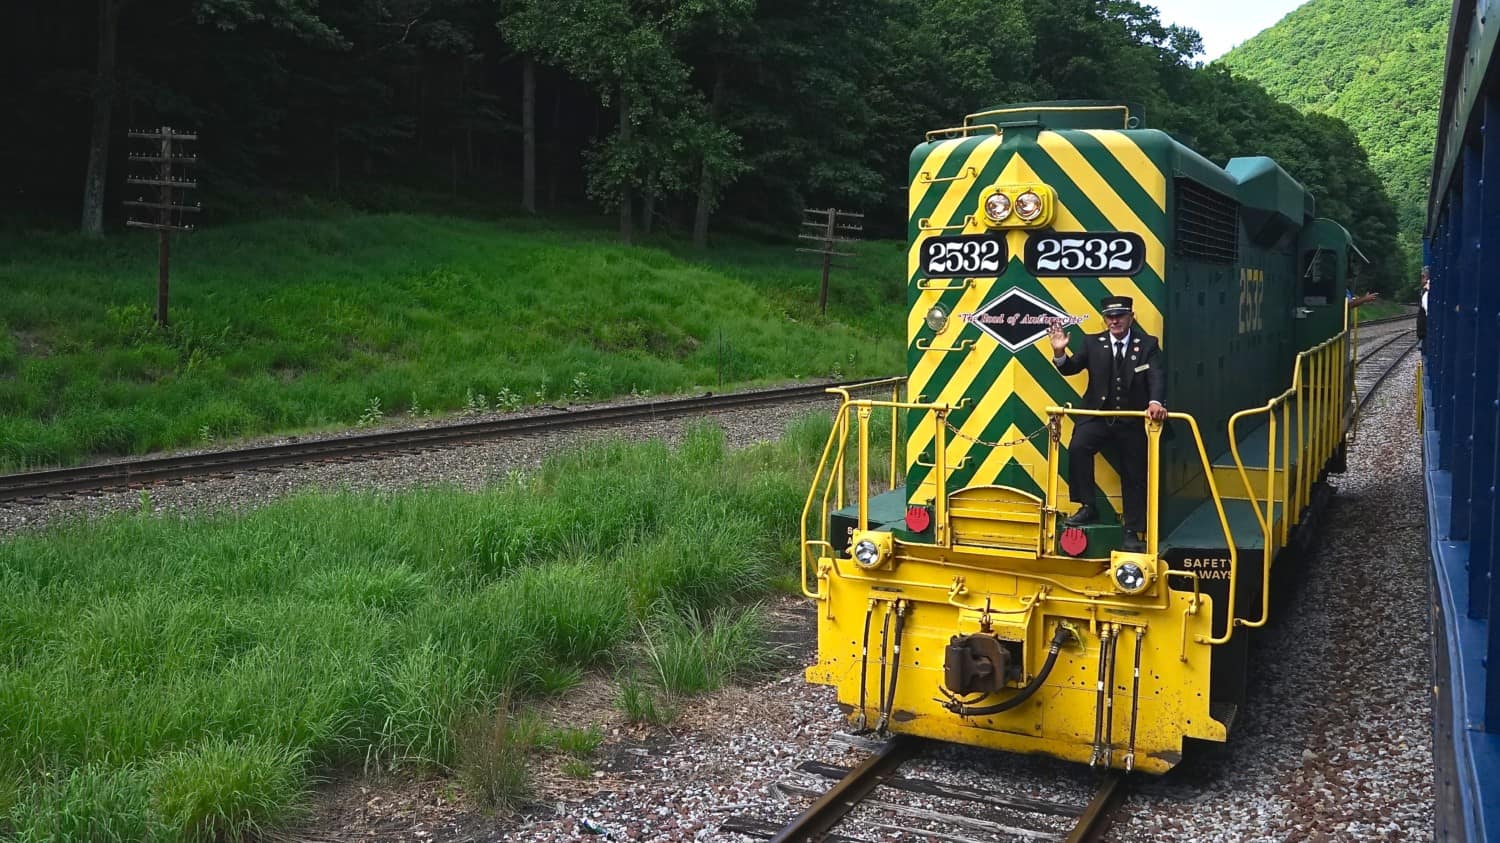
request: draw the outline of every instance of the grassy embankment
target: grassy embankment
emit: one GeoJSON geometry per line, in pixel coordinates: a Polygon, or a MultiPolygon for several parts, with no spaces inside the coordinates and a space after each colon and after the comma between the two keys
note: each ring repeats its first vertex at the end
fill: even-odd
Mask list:
{"type": "Polygon", "coordinates": [[[0,837],[24,840],[218,840],[294,821],[315,778],[365,766],[450,771],[478,803],[505,804],[525,795],[525,758],[539,746],[586,756],[563,767],[587,776],[587,750],[599,740],[583,710],[577,732],[549,733],[513,711],[570,688],[588,669],[614,670],[621,680],[618,706],[637,721],[669,718],[675,692],[703,691],[756,661],[754,599],[794,587],[796,526],[808,480],[829,428],[826,416],[793,424],[783,442],[728,454],[718,429],[698,428],[676,452],[659,443],[598,445],[554,458],[538,471],[479,494],[434,490],[393,495],[305,494],[249,514],[182,521],[142,513],[0,541],[0,807],[0,837]]]}
{"type": "Polygon", "coordinates": [[[1387,301],[1374,301],[1361,306],[1358,314],[1361,321],[1382,319],[1406,315],[1411,307],[1387,301]]]}
{"type": "Polygon", "coordinates": [[[350,426],[389,415],[594,399],[634,392],[652,394],[804,377],[885,375],[902,369],[903,259],[898,243],[864,243],[858,272],[836,272],[828,317],[816,314],[818,270],[789,245],[728,240],[705,256],[664,241],[661,248],[622,248],[600,232],[516,219],[481,221],[426,215],[346,215],[341,217],[254,222],[209,229],[174,241],[170,332],[154,330],[155,238],[127,233],[96,243],[61,234],[3,235],[0,243],[0,472],[281,432],[350,426]]]}

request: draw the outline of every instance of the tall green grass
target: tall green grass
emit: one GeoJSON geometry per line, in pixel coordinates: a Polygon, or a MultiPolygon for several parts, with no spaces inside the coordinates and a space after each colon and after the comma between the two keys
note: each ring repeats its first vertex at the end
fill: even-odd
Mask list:
{"type": "Polygon", "coordinates": [[[818,270],[786,245],[732,241],[702,256],[673,241],[628,249],[589,231],[518,220],[482,221],[419,215],[351,215],[337,218],[268,220],[207,230],[174,242],[171,329],[154,329],[155,240],[127,233],[96,243],[61,234],[0,234],[0,471],[232,439],[253,434],[348,426],[392,415],[678,391],[788,378],[888,374],[901,368],[904,259],[891,243],[870,244],[860,271],[835,273],[829,314],[816,313],[818,270]]]}
{"type": "MultiPolygon", "coordinates": [[[[28,840],[230,840],[292,819],[317,771],[349,765],[475,770],[465,735],[486,735],[490,745],[520,739],[507,723],[480,720],[507,694],[519,700],[565,687],[585,669],[604,665],[684,690],[704,688],[745,667],[754,623],[724,612],[754,599],[791,572],[791,542],[810,465],[829,423],[815,418],[796,424],[788,443],[730,453],[718,429],[698,427],[675,452],[661,444],[607,443],[556,456],[535,473],[476,494],[440,489],[390,495],[306,494],[250,513],[180,521],[140,514],[0,541],[0,836],[28,840]]],[[[489,804],[505,805],[515,770],[481,767],[489,804]]]]}

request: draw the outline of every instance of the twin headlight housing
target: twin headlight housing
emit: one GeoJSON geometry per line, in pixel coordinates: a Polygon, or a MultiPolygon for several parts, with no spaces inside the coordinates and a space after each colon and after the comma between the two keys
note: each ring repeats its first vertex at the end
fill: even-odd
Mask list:
{"type": "Polygon", "coordinates": [[[984,193],[980,201],[979,218],[990,228],[1005,228],[1009,227],[1038,228],[1050,225],[1055,214],[1056,204],[1056,194],[1049,186],[1042,184],[997,184],[984,193]]]}

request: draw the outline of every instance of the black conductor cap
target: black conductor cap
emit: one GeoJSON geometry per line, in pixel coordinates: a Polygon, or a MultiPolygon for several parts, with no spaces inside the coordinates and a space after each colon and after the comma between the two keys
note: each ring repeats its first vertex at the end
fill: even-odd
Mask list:
{"type": "Polygon", "coordinates": [[[1106,316],[1126,315],[1133,312],[1133,298],[1125,296],[1107,296],[1100,300],[1100,312],[1106,316]]]}

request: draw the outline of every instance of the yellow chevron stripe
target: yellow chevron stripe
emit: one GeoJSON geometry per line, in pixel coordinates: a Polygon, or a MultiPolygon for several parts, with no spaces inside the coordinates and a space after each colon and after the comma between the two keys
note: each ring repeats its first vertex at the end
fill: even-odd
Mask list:
{"type": "Polygon", "coordinates": [[[1141,149],[1130,136],[1120,131],[1108,130],[1085,130],[1087,134],[1098,140],[1137,182],[1164,213],[1166,206],[1166,183],[1165,176],[1158,167],[1141,149]]]}
{"type": "Polygon", "coordinates": [[[1164,278],[1165,249],[1156,232],[1150,229],[1073,145],[1057,133],[1044,131],[1038,135],[1038,144],[1070,177],[1116,230],[1132,231],[1142,236],[1146,245],[1147,263],[1155,272],[1158,278],[1164,278]]]}
{"type": "MultiPolygon", "coordinates": [[[[944,352],[936,351],[923,353],[909,376],[908,381],[913,399],[924,391],[937,367],[942,364],[949,354],[963,354],[966,358],[954,378],[971,369],[978,370],[970,365],[978,359],[980,366],[999,347],[998,343],[987,335],[977,331],[977,337],[972,338],[974,343],[967,352],[944,352]]],[[[960,343],[959,337],[965,325],[957,319],[959,314],[972,313],[984,305],[1000,286],[994,279],[975,279],[974,284],[964,292],[950,315],[950,327],[933,340],[942,348],[960,343]]]]}
{"type": "MultiPolygon", "coordinates": [[[[936,404],[958,404],[967,395],[980,371],[1002,345],[992,340],[971,349],[968,355],[936,398],[926,398],[936,404]]],[[[913,429],[906,441],[906,454],[912,456],[924,452],[933,440],[932,414],[927,414],[927,421],[913,429]]],[[[949,465],[957,465],[962,457],[953,452],[953,435],[950,434],[948,456],[949,465]]],[[[969,414],[969,420],[977,419],[981,415],[976,412],[969,414]]],[[[911,401],[915,401],[917,393],[913,392],[911,401]]],[[[988,392],[980,402],[990,398],[988,392]]],[[[983,418],[989,423],[989,415],[983,418]]]]}
{"type": "MultiPolygon", "coordinates": [[[[960,432],[969,437],[980,437],[1001,407],[1012,395],[1018,393],[1024,402],[1038,411],[1052,402],[1049,396],[1039,386],[1017,359],[1012,358],[962,427],[960,432]]],[[[975,473],[974,483],[989,483],[1004,463],[1002,459],[1000,466],[987,474],[981,471],[975,473]]],[[[999,441],[1011,441],[1033,431],[1026,431],[1016,434],[1008,431],[999,441]]],[[[964,441],[962,450],[965,454],[973,447],[971,443],[964,441]]],[[[1015,446],[1008,448],[992,448],[991,452],[1013,451],[1015,446]]],[[[1041,452],[1045,460],[1045,448],[1041,452]]],[[[1036,478],[1040,482],[1046,478],[1036,478]]]]}
{"type": "MultiPolygon", "coordinates": [[[[949,434],[947,453],[949,464],[956,466],[977,446],[970,440],[980,437],[990,421],[1012,394],[1018,394],[1026,404],[1039,410],[1055,402],[1019,360],[1012,359],[960,430],[962,435],[949,434]]],[[[969,485],[992,485],[1009,460],[1014,457],[1040,487],[1046,488],[1047,440],[1043,437],[1030,439],[1026,444],[1001,448],[989,448],[984,461],[969,479],[969,485]]],[[[1096,465],[1095,479],[1102,492],[1118,501],[1122,482],[1117,472],[1105,461],[1096,465]]],[[[1018,440],[1035,431],[1022,431],[1012,423],[997,441],[1010,442],[1018,440]]],[[[1072,418],[1064,417],[1062,436],[1063,448],[1071,440],[1074,424],[1072,418]]],[[[1064,500],[1069,492],[1065,476],[1059,478],[1059,496],[1064,500]]],[[[931,427],[927,427],[925,441],[908,446],[924,450],[931,441],[931,427]]],[[[935,471],[923,485],[937,488],[935,471]]]]}
{"type": "MultiPolygon", "coordinates": [[[[968,394],[974,380],[994,353],[1001,350],[1001,346],[988,336],[984,336],[966,352],[963,361],[937,396],[926,396],[923,400],[938,403],[956,404],[968,394]]],[[[907,454],[914,456],[921,453],[933,439],[933,431],[930,423],[923,423],[910,433],[907,454]]],[[[916,401],[932,375],[931,366],[926,366],[928,361],[944,355],[927,352],[920,361],[924,370],[924,377],[919,382],[914,376],[909,382],[910,400],[916,401]]],[[[972,300],[978,303],[971,306],[969,312],[983,303],[982,296],[975,295],[972,300]]],[[[947,455],[951,463],[955,464],[962,458],[951,452],[947,455]]],[[[964,301],[972,301],[967,292],[964,301]]],[[[969,293],[977,292],[971,289],[969,293]]]]}
{"type": "MultiPolygon", "coordinates": [[[[1040,416],[1046,406],[1057,402],[1031,375],[1017,358],[1012,357],[1003,368],[993,385],[984,392],[960,429],[961,433],[972,438],[980,437],[1002,405],[1014,393],[1018,393],[1024,402],[1040,416]]],[[[955,401],[969,393],[979,370],[966,371],[962,367],[949,382],[941,396],[946,400],[955,401]]],[[[929,423],[911,431],[908,440],[908,453],[916,454],[926,450],[933,440],[933,431],[929,423]]],[[[957,464],[973,445],[970,441],[950,435],[947,455],[952,464],[957,464]]],[[[1081,387],[1087,376],[1080,372],[1075,385],[1081,387]]],[[[1065,429],[1070,428],[1072,420],[1064,419],[1065,429]]],[[[997,343],[991,343],[991,352],[999,347],[997,343]]],[[[1022,354],[1043,353],[1039,351],[1023,351],[1022,354]]],[[[1045,458],[1045,443],[1040,451],[1045,458]]],[[[991,354],[985,353],[985,361],[991,354]]]]}
{"type": "MultiPolygon", "coordinates": [[[[939,144],[928,156],[920,171],[936,176],[941,171],[947,160],[962,142],[962,139],[954,139],[939,144]]],[[[915,215],[917,209],[926,199],[928,192],[935,190],[947,190],[957,182],[932,182],[924,185],[919,179],[910,185],[908,219],[915,215]]]]}
{"type": "MultiPolygon", "coordinates": [[[[944,193],[943,197],[930,215],[933,222],[945,225],[952,223],[956,211],[974,185],[975,179],[963,179],[950,182],[941,182],[931,185],[919,195],[913,190],[909,203],[908,218],[915,216],[918,208],[927,197],[927,191],[941,189],[944,193]]],[[[973,168],[978,178],[1003,141],[1000,136],[986,138],[974,147],[963,166],[973,168]]],[[[929,158],[929,163],[923,166],[923,171],[936,173],[963,140],[954,140],[944,145],[929,158]],[[938,161],[933,158],[941,153],[943,161],[938,161]]],[[[946,232],[919,232],[909,248],[909,277],[916,274],[919,268],[920,245],[927,239],[946,232]]]]}
{"type": "MultiPolygon", "coordinates": [[[[1079,293],[1075,283],[1069,278],[1042,279],[1043,284],[1068,314],[1089,315],[1091,319],[1080,326],[1086,333],[1097,333],[1107,329],[1097,311],[1097,304],[1079,293]]],[[[1132,296],[1135,300],[1136,319],[1148,333],[1161,337],[1163,318],[1157,306],[1136,287],[1131,279],[1101,278],[1100,280],[1112,294],[1132,296]],[[1130,285],[1123,288],[1117,283],[1123,279],[1130,285]]],[[[1082,231],[1084,227],[1059,197],[1056,220],[1058,230],[1082,231]]],[[[1008,176],[1006,181],[1042,181],[1032,169],[1017,155],[1013,160],[1018,164],[1014,178],[1008,176]]]]}
{"type": "MultiPolygon", "coordinates": [[[[955,215],[961,219],[972,210],[959,207],[975,184],[973,179],[942,184],[947,191],[929,218],[936,223],[944,225],[954,224],[955,215]]],[[[926,240],[939,235],[978,233],[984,230],[983,225],[971,224],[962,230],[919,232],[909,245],[908,256],[908,279],[917,276],[920,270],[922,247],[926,240]]],[[[941,291],[921,291],[909,313],[907,343],[914,341],[926,313],[941,297],[941,291]]],[[[989,137],[976,146],[965,165],[982,174],[1002,142],[1001,137],[989,137]]],[[[908,210],[909,217],[915,214],[920,202],[914,195],[908,210]]],[[[933,172],[937,170],[924,166],[924,171],[933,172]]]]}
{"type": "MultiPolygon", "coordinates": [[[[992,483],[1012,456],[1021,464],[1028,467],[1033,480],[1044,489],[1047,483],[1046,471],[1047,441],[1045,436],[1030,440],[1029,453],[1025,450],[1027,446],[1016,448],[993,448],[974,475],[973,483],[992,483]]],[[[1014,361],[1007,367],[1005,388],[996,388],[1001,403],[1013,392],[1019,394],[1023,401],[1040,415],[1043,408],[1055,402],[1050,395],[1019,361],[1014,361]]],[[[1118,497],[1122,483],[1116,471],[1105,462],[1096,466],[1095,481],[1106,495],[1118,497]]],[[[1071,440],[1074,424],[1072,417],[1064,417],[1061,443],[1064,449],[1071,440]]],[[[1032,431],[1016,432],[1013,424],[1001,441],[1012,441],[1032,431]]],[[[1059,499],[1066,499],[1068,491],[1066,474],[1059,478],[1059,499]]],[[[1087,376],[1081,373],[1068,380],[1077,380],[1076,386],[1081,387],[1087,376]]],[[[987,413],[991,417],[998,408],[998,404],[987,413]]]]}
{"type": "MultiPolygon", "coordinates": [[[[936,341],[943,345],[957,344],[957,338],[964,325],[957,320],[958,314],[974,312],[986,302],[996,286],[994,279],[976,279],[972,286],[966,289],[950,314],[952,321],[949,328],[936,341]]],[[[922,355],[908,376],[908,398],[915,401],[925,389],[934,371],[945,359],[944,352],[930,352],[922,355]]],[[[914,342],[921,327],[926,313],[941,298],[941,291],[922,291],[908,315],[908,344],[914,342]]],[[[970,365],[976,361],[981,365],[999,345],[982,333],[968,353],[962,368],[955,376],[955,380],[963,377],[966,370],[971,370],[967,377],[972,378],[972,372],[978,370],[970,365]],[[987,346],[982,358],[977,353],[979,346],[987,346]]],[[[932,219],[948,220],[961,198],[956,199],[950,192],[932,219]],[[944,214],[944,205],[950,208],[944,214]]],[[[978,172],[982,173],[998,147],[998,143],[975,151],[974,156],[984,155],[981,162],[971,155],[978,172]]],[[[918,243],[909,252],[913,265],[917,264],[921,249],[918,243]]],[[[965,227],[964,233],[974,233],[984,230],[982,224],[965,227]]],[[[1012,164],[1007,164],[1002,174],[1002,179],[1011,172],[1012,164]]],[[[1011,162],[1020,161],[1016,155],[1011,162]]],[[[1015,242],[1008,240],[1008,248],[1015,242]]],[[[953,401],[963,397],[961,393],[953,401]]]]}
{"type": "MultiPolygon", "coordinates": [[[[1014,387],[1015,370],[1020,366],[1013,357],[1005,366],[993,385],[986,390],[975,407],[959,430],[960,435],[950,436],[948,455],[952,464],[957,465],[976,447],[972,440],[981,436],[1002,405],[1010,396],[1014,387]]],[[[976,473],[970,481],[975,484],[989,483],[988,479],[976,473]]],[[[998,441],[1008,441],[1019,436],[1008,433],[998,441]]]]}
{"type": "MultiPolygon", "coordinates": [[[[938,340],[944,344],[955,344],[963,324],[957,320],[959,314],[976,312],[1002,285],[993,278],[978,278],[964,292],[950,314],[951,326],[938,340]]],[[[908,376],[909,398],[914,401],[922,393],[936,368],[944,361],[945,353],[923,353],[908,376]]],[[[925,291],[920,294],[916,305],[908,314],[908,343],[914,342],[927,311],[941,296],[941,292],[925,291]]],[[[968,354],[968,359],[953,380],[958,380],[981,345],[985,347],[984,361],[998,347],[998,343],[982,332],[978,332],[976,344],[968,354]]],[[[1013,231],[1007,233],[1007,247],[1013,255],[1023,253],[1025,245],[1025,232],[1013,231]]],[[[1001,173],[1000,181],[1007,181],[1018,168],[1025,169],[1019,156],[1014,156],[1001,173]]],[[[967,226],[964,233],[972,233],[984,230],[982,225],[967,226]]]]}

